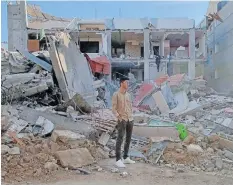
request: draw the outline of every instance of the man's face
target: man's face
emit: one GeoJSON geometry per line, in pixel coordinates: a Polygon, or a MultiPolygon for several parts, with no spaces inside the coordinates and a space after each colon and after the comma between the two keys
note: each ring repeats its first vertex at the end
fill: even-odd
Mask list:
{"type": "Polygon", "coordinates": [[[121,83],[121,84],[123,88],[127,90],[128,88],[128,81],[126,80],[121,83]]]}

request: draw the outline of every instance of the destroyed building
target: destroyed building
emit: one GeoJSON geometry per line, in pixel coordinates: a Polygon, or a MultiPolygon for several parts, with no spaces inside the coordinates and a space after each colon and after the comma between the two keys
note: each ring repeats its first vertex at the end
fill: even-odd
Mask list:
{"type": "Polygon", "coordinates": [[[95,58],[101,55],[105,55],[111,63],[111,73],[110,77],[114,80],[121,75],[126,75],[130,72],[135,75],[136,80],[141,81],[151,80],[167,73],[171,75],[182,73],[187,73],[190,78],[194,78],[203,74],[204,66],[204,61],[206,60],[205,43],[202,39],[205,39],[203,30],[195,27],[195,20],[184,18],[175,18],[171,19],[167,18],[162,18],[122,19],[115,18],[111,19],[93,20],[83,20],[76,18],[72,20],[55,17],[42,12],[39,7],[31,5],[27,5],[23,2],[17,5],[8,5],[8,24],[14,26],[14,19],[21,19],[22,24],[13,29],[9,26],[9,50],[15,50],[17,48],[27,49],[31,51],[41,50],[46,45],[44,34],[49,35],[54,34],[55,30],[67,30],[73,37],[75,41],[79,45],[81,53],[87,53],[91,58],[95,58]],[[18,11],[24,13],[19,13],[17,18],[12,17],[12,12],[16,7],[20,7],[18,11]],[[17,38],[21,38],[18,42],[14,35],[17,35],[17,38]]]}
{"type": "Polygon", "coordinates": [[[233,36],[232,38],[233,30],[233,24],[232,26],[233,18],[233,1],[209,1],[209,7],[206,14],[207,17],[202,21],[201,26],[206,32],[206,41],[207,59],[205,63],[205,77],[212,88],[213,87],[216,91],[227,94],[233,92],[233,85],[232,81],[233,77],[232,67],[233,36]]]}

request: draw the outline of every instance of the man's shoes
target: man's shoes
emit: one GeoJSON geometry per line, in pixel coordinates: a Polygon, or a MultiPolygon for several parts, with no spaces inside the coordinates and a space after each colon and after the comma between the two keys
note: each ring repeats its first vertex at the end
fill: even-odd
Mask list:
{"type": "Polygon", "coordinates": [[[125,168],[126,167],[122,161],[121,159],[119,160],[114,164],[118,167],[121,168],[125,168]]]}
{"type": "Polygon", "coordinates": [[[136,162],[132,160],[128,157],[125,159],[123,159],[123,163],[126,164],[134,164],[136,162]]]}

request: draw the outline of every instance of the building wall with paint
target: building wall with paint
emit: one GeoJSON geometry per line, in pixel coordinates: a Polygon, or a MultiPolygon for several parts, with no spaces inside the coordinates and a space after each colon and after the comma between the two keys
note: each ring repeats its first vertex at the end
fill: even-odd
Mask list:
{"type": "Polygon", "coordinates": [[[221,18],[224,21],[222,22],[214,20],[211,25],[207,31],[207,37],[206,41],[207,45],[207,61],[205,67],[205,76],[210,86],[214,88],[217,91],[227,93],[231,92],[233,89],[233,32],[233,1],[229,1],[221,9],[218,13],[221,18]]]}

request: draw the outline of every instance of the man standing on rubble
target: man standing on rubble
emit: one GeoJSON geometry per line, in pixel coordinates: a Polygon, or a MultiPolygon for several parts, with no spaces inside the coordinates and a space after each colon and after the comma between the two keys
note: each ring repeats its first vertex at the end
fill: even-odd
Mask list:
{"type": "Polygon", "coordinates": [[[135,162],[128,157],[128,153],[131,140],[132,133],[133,127],[132,106],[131,98],[129,93],[127,92],[128,86],[128,80],[130,79],[125,77],[120,79],[120,87],[118,91],[114,93],[113,97],[112,98],[112,108],[113,114],[117,117],[118,121],[117,130],[118,130],[118,134],[116,144],[116,166],[119,167],[124,168],[126,163],[127,164],[134,164],[135,162]],[[121,147],[122,145],[125,132],[126,132],[126,140],[124,146],[124,152],[123,159],[121,159],[121,147]]]}

